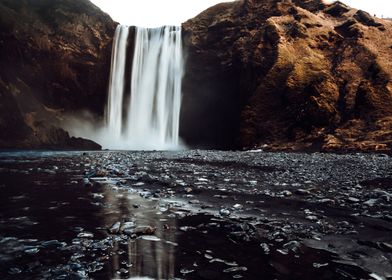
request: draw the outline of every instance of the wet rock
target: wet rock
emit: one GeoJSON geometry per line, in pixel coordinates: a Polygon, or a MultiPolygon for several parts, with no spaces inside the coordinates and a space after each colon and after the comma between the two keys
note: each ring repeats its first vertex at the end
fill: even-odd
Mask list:
{"type": "Polygon", "coordinates": [[[226,209],[221,209],[219,212],[220,215],[226,217],[226,216],[230,216],[231,213],[230,210],[226,209]]]}
{"type": "Polygon", "coordinates": [[[222,270],[224,271],[222,272],[229,273],[242,271],[246,271],[248,270],[247,267],[242,266],[240,267],[233,267],[222,270]]]}
{"type": "Polygon", "coordinates": [[[325,204],[335,204],[335,201],[332,199],[324,198],[317,201],[320,203],[325,204]]]}
{"type": "Polygon", "coordinates": [[[151,241],[156,242],[161,241],[161,239],[153,235],[143,235],[139,237],[141,238],[140,239],[148,241],[151,241]]]}
{"type": "Polygon", "coordinates": [[[133,233],[133,229],[135,228],[135,223],[131,221],[127,221],[129,222],[124,222],[122,225],[121,223],[120,232],[126,233],[124,234],[129,234],[133,233]]]}
{"type": "Polygon", "coordinates": [[[37,254],[40,250],[38,247],[34,247],[30,248],[26,248],[24,251],[26,254],[33,255],[37,254]]]}
{"type": "Polygon", "coordinates": [[[243,205],[241,204],[235,204],[234,206],[233,204],[233,209],[238,210],[242,210],[243,209],[243,205]]]}
{"type": "Polygon", "coordinates": [[[139,226],[135,228],[132,233],[136,234],[137,236],[144,235],[153,235],[155,233],[156,229],[155,227],[147,226],[139,226]]]}
{"type": "Polygon", "coordinates": [[[303,189],[297,189],[296,191],[295,189],[295,194],[302,195],[309,195],[310,193],[310,191],[303,189]]]}
{"type": "Polygon", "coordinates": [[[188,187],[184,189],[185,193],[189,193],[188,194],[193,192],[193,189],[189,187],[188,187]]]}
{"type": "Polygon", "coordinates": [[[197,229],[196,228],[191,226],[183,226],[179,228],[181,231],[187,232],[193,230],[197,229]]]}
{"type": "Polygon", "coordinates": [[[313,265],[312,263],[313,267],[317,268],[321,268],[330,265],[327,263],[313,263],[313,265]]]}
{"type": "Polygon", "coordinates": [[[218,258],[214,258],[210,260],[209,263],[216,263],[214,262],[222,263],[229,266],[238,266],[238,264],[237,263],[232,261],[228,261],[218,258]]]}
{"type": "Polygon", "coordinates": [[[93,238],[94,236],[94,234],[89,232],[81,232],[76,236],[79,238],[93,238]]]}
{"type": "Polygon", "coordinates": [[[310,221],[317,221],[318,219],[318,217],[314,215],[309,215],[304,218],[310,221]]]}
{"type": "Polygon", "coordinates": [[[192,269],[189,269],[183,268],[181,270],[180,268],[180,273],[184,275],[191,273],[192,273],[196,270],[192,269]]]}
{"type": "Polygon", "coordinates": [[[366,201],[363,203],[363,204],[369,207],[373,207],[378,203],[378,199],[370,199],[366,201]]]}
{"type": "Polygon", "coordinates": [[[189,203],[192,204],[200,204],[200,201],[196,199],[192,200],[190,200],[189,203]]]}
{"type": "Polygon", "coordinates": [[[264,254],[268,255],[270,253],[270,249],[268,245],[269,244],[263,243],[261,243],[260,246],[262,249],[264,253],[264,254]]]}
{"type": "Polygon", "coordinates": [[[287,197],[292,196],[292,192],[287,190],[285,190],[281,192],[282,195],[287,197]]]}
{"type": "Polygon", "coordinates": [[[280,249],[276,249],[277,252],[283,255],[288,255],[288,253],[289,253],[287,249],[282,249],[284,250],[280,249]]]}
{"type": "Polygon", "coordinates": [[[109,233],[115,234],[119,233],[121,224],[120,222],[117,222],[113,224],[109,229],[109,233]]]}
{"type": "Polygon", "coordinates": [[[87,187],[92,187],[92,184],[88,178],[83,178],[83,184],[87,187]]]}
{"type": "Polygon", "coordinates": [[[13,267],[9,269],[8,272],[9,274],[14,275],[22,273],[22,270],[21,269],[16,267],[13,267]]]}
{"type": "Polygon", "coordinates": [[[350,197],[346,200],[351,203],[356,203],[360,202],[360,200],[354,197],[350,197]]]}
{"type": "Polygon", "coordinates": [[[390,243],[385,242],[381,242],[379,246],[383,249],[389,252],[392,252],[392,244],[390,243]]]}
{"type": "Polygon", "coordinates": [[[45,241],[40,244],[44,247],[65,247],[66,245],[66,243],[65,242],[61,242],[57,240],[48,240],[50,241],[45,241]]]}
{"type": "Polygon", "coordinates": [[[284,244],[283,247],[286,249],[293,251],[295,253],[299,253],[301,247],[301,243],[297,241],[291,241],[289,242],[284,244]]]}

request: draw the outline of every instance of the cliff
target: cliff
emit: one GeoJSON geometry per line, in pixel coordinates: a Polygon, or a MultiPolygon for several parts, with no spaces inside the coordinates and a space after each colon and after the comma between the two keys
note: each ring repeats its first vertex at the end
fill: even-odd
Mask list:
{"type": "Polygon", "coordinates": [[[106,97],[108,80],[110,69],[111,44],[116,25],[108,16],[87,0],[17,0],[0,0],[0,131],[0,148],[100,148],[94,142],[69,137],[68,133],[59,128],[63,116],[81,110],[88,110],[102,115],[106,97]]]}
{"type": "Polygon", "coordinates": [[[392,22],[372,17],[365,12],[353,9],[339,2],[329,5],[317,0],[302,1],[298,0],[244,0],[216,5],[183,24],[184,41],[187,57],[187,69],[183,84],[184,93],[181,132],[187,142],[194,145],[223,148],[248,148],[263,147],[270,150],[375,151],[390,151],[392,147],[392,22]]]}

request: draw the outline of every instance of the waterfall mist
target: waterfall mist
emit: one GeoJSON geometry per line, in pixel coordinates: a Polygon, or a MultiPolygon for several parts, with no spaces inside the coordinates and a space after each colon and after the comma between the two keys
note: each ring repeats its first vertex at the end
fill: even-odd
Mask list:
{"type": "Polygon", "coordinates": [[[181,27],[167,26],[156,28],[135,27],[133,54],[127,54],[128,46],[129,27],[120,24],[116,30],[113,43],[110,82],[104,125],[98,129],[94,129],[88,124],[79,121],[79,127],[69,126],[68,128],[72,134],[94,140],[107,149],[138,150],[171,150],[181,148],[179,136],[179,124],[181,101],[181,82],[183,74],[183,60],[181,36],[181,27]],[[131,82],[127,88],[127,80],[131,82]],[[132,67],[127,67],[128,63],[132,67]]]}

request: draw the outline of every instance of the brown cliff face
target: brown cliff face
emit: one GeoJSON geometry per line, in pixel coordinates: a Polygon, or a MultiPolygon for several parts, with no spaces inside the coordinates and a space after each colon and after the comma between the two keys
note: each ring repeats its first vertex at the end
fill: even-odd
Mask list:
{"type": "Polygon", "coordinates": [[[102,115],[105,102],[110,68],[111,44],[116,25],[108,16],[87,0],[0,0],[0,98],[1,106],[8,109],[0,111],[0,127],[4,132],[0,138],[0,147],[36,148],[37,147],[72,148],[76,142],[68,145],[63,143],[71,140],[66,132],[54,127],[60,122],[63,115],[78,110],[88,110],[102,115]],[[61,136],[66,137],[61,141],[57,138],[61,136]]]}
{"type": "Polygon", "coordinates": [[[187,70],[184,80],[184,104],[182,113],[183,121],[181,131],[185,140],[191,143],[209,145],[220,148],[250,148],[263,146],[273,150],[322,150],[326,151],[347,150],[392,150],[392,22],[375,18],[362,11],[357,11],[338,2],[325,6],[321,1],[311,0],[306,1],[246,0],[216,5],[183,25],[185,45],[187,53],[187,70]],[[203,106],[209,101],[208,107],[203,106]]]}

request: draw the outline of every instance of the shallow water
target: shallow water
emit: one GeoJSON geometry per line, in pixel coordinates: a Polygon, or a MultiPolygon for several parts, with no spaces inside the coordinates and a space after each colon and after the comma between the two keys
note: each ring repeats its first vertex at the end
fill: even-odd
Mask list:
{"type": "Polygon", "coordinates": [[[392,211],[387,201],[392,189],[392,163],[388,157],[376,155],[271,154],[267,153],[200,151],[181,152],[9,152],[0,154],[0,279],[253,279],[372,279],[372,273],[385,279],[392,276],[391,222],[388,215],[392,211]],[[372,208],[366,204],[371,199],[380,199],[372,208]]]}

